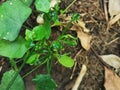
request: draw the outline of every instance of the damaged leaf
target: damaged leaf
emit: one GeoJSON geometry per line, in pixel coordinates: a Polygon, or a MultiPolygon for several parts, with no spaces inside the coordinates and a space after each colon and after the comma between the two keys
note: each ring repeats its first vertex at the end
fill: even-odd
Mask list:
{"type": "Polygon", "coordinates": [[[105,62],[109,65],[117,69],[118,68],[120,68],[120,57],[117,56],[113,54],[109,54],[111,55],[102,55],[100,56],[103,60],[105,62]]]}
{"type": "Polygon", "coordinates": [[[120,84],[119,86],[120,82],[120,78],[116,75],[112,72],[114,71],[108,70],[110,69],[105,68],[105,81],[104,85],[106,89],[107,90],[120,90],[120,84]]]}

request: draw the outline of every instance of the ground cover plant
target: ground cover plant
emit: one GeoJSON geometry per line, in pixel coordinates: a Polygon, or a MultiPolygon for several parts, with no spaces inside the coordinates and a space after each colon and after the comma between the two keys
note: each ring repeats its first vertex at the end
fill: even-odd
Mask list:
{"type": "Polygon", "coordinates": [[[66,0],[1,0],[0,3],[0,90],[62,90],[120,90],[119,82],[120,83],[120,48],[120,26],[119,22],[120,16],[120,0],[66,0]]]}
{"type": "Polygon", "coordinates": [[[0,6],[0,27],[0,54],[1,56],[8,57],[10,62],[13,67],[12,69],[4,73],[1,83],[0,88],[2,90],[17,90],[15,89],[23,90],[25,89],[23,80],[19,73],[20,73],[25,64],[34,65],[38,66],[37,67],[37,68],[46,63],[46,67],[48,72],[47,74],[39,74],[33,79],[33,83],[34,81],[36,85],[36,90],[53,90],[58,86],[55,82],[51,77],[50,72],[52,67],[52,63],[55,58],[57,59],[59,63],[66,67],[70,68],[74,65],[74,61],[73,59],[69,57],[67,53],[63,54],[61,52],[62,49],[64,49],[63,44],[66,44],[70,46],[74,46],[77,45],[77,38],[76,38],[69,34],[65,34],[65,33],[70,26],[70,25],[73,21],[77,21],[77,17],[79,17],[79,15],[75,14],[74,13],[70,21],[66,27],[63,31],[63,33],[54,41],[50,41],[49,38],[51,34],[51,27],[52,25],[56,26],[60,26],[61,24],[62,23],[59,21],[59,17],[60,13],[61,15],[65,13],[66,9],[64,12],[64,10],[60,12],[59,1],[57,1],[53,6],[50,2],[50,0],[35,0],[34,5],[35,3],[35,7],[39,14],[37,21],[39,24],[31,29],[28,27],[26,27],[25,34],[25,36],[20,35],[20,33],[21,27],[26,20],[30,15],[32,13],[32,9],[29,7],[33,1],[31,0],[26,1],[24,0],[9,0],[5,2],[0,6]],[[20,58],[22,63],[18,69],[17,61],[18,63],[20,58]],[[19,89],[18,87],[19,84],[19,89]]]}

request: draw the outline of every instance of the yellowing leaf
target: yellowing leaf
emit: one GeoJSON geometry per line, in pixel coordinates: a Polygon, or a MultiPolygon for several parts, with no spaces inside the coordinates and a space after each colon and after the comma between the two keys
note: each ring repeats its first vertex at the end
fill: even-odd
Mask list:
{"type": "Polygon", "coordinates": [[[114,71],[108,70],[110,69],[105,68],[105,81],[104,85],[106,89],[107,90],[120,90],[120,78],[116,75],[112,72],[114,71]]]}
{"type": "Polygon", "coordinates": [[[111,17],[111,18],[115,15],[119,14],[120,12],[120,0],[109,0],[109,13],[111,17]]]}
{"type": "Polygon", "coordinates": [[[102,55],[100,56],[103,60],[105,62],[111,66],[115,68],[120,68],[120,57],[117,56],[113,54],[109,54],[111,55],[102,55]]]}

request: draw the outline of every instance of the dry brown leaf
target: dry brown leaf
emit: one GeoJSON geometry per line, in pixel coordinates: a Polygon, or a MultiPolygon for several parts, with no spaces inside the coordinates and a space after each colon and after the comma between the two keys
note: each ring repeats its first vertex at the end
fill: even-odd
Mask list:
{"type": "Polygon", "coordinates": [[[105,62],[109,65],[117,69],[120,68],[120,57],[117,56],[113,54],[109,54],[111,55],[102,55],[100,56],[103,60],[105,62]]]}
{"type": "Polygon", "coordinates": [[[111,17],[111,18],[115,15],[119,14],[120,12],[120,0],[109,0],[109,13],[111,17]]]}
{"type": "Polygon", "coordinates": [[[86,50],[89,50],[91,46],[91,44],[92,36],[87,33],[90,31],[90,30],[85,27],[85,23],[83,21],[79,20],[78,23],[73,23],[73,26],[69,29],[74,30],[77,32],[77,36],[79,39],[83,48],[86,50]]]}
{"type": "Polygon", "coordinates": [[[78,23],[76,23],[74,24],[84,29],[83,30],[83,31],[89,33],[91,31],[85,27],[85,23],[81,20],[79,20],[78,23]]]}
{"type": "Polygon", "coordinates": [[[77,35],[81,42],[82,47],[86,50],[89,50],[91,46],[91,42],[92,36],[82,31],[77,31],[77,35]]]}
{"type": "Polygon", "coordinates": [[[105,81],[104,85],[106,89],[107,90],[120,90],[120,78],[116,75],[112,72],[114,71],[108,70],[110,69],[105,68],[105,81]]]}
{"type": "MultiPolygon", "coordinates": [[[[88,34],[90,31],[90,30],[85,27],[85,23],[81,20],[78,20],[78,22],[74,22],[72,23],[72,27],[69,29],[77,32],[77,35],[79,39],[81,42],[82,47],[86,50],[89,50],[91,46],[91,42],[92,36],[88,34]]],[[[62,23],[64,27],[66,26],[66,22],[69,22],[71,18],[71,16],[62,15],[59,17],[65,21],[62,23]]],[[[62,31],[62,30],[61,29],[61,31],[62,31]]]]}

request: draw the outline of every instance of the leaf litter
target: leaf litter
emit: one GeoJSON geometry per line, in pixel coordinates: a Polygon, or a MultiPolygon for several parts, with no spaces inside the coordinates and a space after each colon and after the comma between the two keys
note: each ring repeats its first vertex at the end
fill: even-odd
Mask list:
{"type": "Polygon", "coordinates": [[[120,90],[120,77],[115,74],[114,73],[113,71],[108,69],[105,67],[105,81],[104,85],[106,89],[107,90],[120,90]]]}

